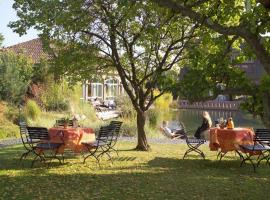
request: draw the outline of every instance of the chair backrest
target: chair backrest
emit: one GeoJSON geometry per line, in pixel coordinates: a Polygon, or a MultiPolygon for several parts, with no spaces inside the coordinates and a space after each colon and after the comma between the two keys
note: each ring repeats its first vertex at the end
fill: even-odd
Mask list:
{"type": "Polygon", "coordinates": [[[123,122],[119,121],[111,121],[109,125],[109,126],[113,126],[114,128],[114,133],[112,138],[111,147],[113,147],[116,143],[120,134],[120,130],[123,122]]]}
{"type": "Polygon", "coordinates": [[[256,129],[255,132],[255,136],[254,141],[259,142],[266,142],[270,143],[270,130],[268,129],[256,129]]]}
{"type": "Polygon", "coordinates": [[[29,135],[27,129],[27,125],[25,121],[20,121],[19,124],[20,130],[20,134],[22,142],[25,148],[25,149],[30,150],[31,150],[33,146],[32,146],[29,135]]]}
{"type": "Polygon", "coordinates": [[[183,129],[184,138],[187,139],[188,138],[187,134],[188,136],[187,130],[183,122],[181,120],[179,123],[181,127],[182,131],[183,129]]]}
{"type": "Polygon", "coordinates": [[[49,140],[49,138],[48,129],[43,127],[30,127],[28,126],[26,127],[29,135],[29,137],[32,142],[34,141],[45,140],[49,140]]]}
{"type": "Polygon", "coordinates": [[[117,136],[119,136],[121,127],[123,122],[119,121],[111,121],[109,125],[116,127],[115,128],[115,136],[119,137],[117,136]]]}
{"type": "MultiPolygon", "coordinates": [[[[56,119],[56,126],[60,127],[64,127],[64,121],[66,120],[62,119],[58,119],[57,121],[56,119]]],[[[73,120],[69,120],[68,122],[68,126],[72,127],[73,125],[73,120]]]]}
{"type": "Polygon", "coordinates": [[[108,145],[110,145],[112,142],[114,137],[115,131],[115,127],[110,125],[106,125],[108,126],[101,126],[98,132],[98,137],[97,135],[96,141],[98,142],[98,146],[100,142],[105,143],[108,145]]]}

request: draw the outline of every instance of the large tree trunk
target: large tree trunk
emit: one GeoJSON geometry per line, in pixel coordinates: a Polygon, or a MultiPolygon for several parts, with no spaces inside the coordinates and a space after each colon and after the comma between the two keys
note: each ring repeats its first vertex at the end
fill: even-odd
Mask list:
{"type": "Polygon", "coordinates": [[[145,114],[143,111],[137,111],[137,125],[138,137],[138,141],[136,149],[139,150],[144,151],[148,151],[150,147],[147,142],[146,136],[144,128],[146,119],[145,114]]]}

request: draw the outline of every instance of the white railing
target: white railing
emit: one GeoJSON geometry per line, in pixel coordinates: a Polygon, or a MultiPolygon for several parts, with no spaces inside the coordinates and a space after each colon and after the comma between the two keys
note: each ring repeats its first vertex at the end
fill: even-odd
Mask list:
{"type": "Polygon", "coordinates": [[[180,100],[179,103],[179,108],[182,109],[207,109],[207,110],[211,109],[216,110],[214,109],[221,110],[239,110],[239,107],[242,102],[243,101],[213,101],[199,102],[189,103],[189,101],[185,100],[180,100]]]}

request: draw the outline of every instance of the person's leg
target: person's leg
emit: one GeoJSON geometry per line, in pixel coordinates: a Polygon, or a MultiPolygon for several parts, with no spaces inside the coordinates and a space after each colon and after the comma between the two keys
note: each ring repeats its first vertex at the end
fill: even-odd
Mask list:
{"type": "Polygon", "coordinates": [[[178,130],[174,133],[174,137],[178,137],[182,139],[186,138],[185,137],[185,135],[184,130],[178,130]]]}
{"type": "Polygon", "coordinates": [[[196,131],[194,135],[195,138],[200,139],[200,135],[201,131],[200,130],[200,126],[196,131]]]}

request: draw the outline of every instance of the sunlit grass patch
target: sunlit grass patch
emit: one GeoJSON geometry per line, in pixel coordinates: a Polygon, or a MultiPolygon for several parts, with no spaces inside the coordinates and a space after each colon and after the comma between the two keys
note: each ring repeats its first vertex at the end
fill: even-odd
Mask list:
{"type": "Polygon", "coordinates": [[[205,144],[202,148],[206,155],[206,160],[203,160],[197,156],[193,155],[184,160],[182,158],[184,153],[187,148],[185,144],[151,144],[151,152],[145,152],[134,151],[135,144],[131,142],[120,142],[118,145],[119,153],[119,157],[114,154],[113,164],[104,156],[99,167],[94,159],[88,159],[86,164],[82,164],[83,158],[79,155],[68,155],[65,164],[59,165],[58,161],[53,162],[51,167],[47,168],[47,166],[37,163],[36,168],[30,168],[31,160],[23,161],[22,165],[19,164],[19,158],[24,149],[21,145],[0,149],[0,199],[109,199],[264,199],[268,198],[270,183],[269,177],[270,167],[263,163],[258,169],[254,174],[252,168],[249,164],[240,168],[240,161],[238,157],[231,153],[220,162],[216,161],[216,152],[209,151],[209,147],[205,144]]]}

